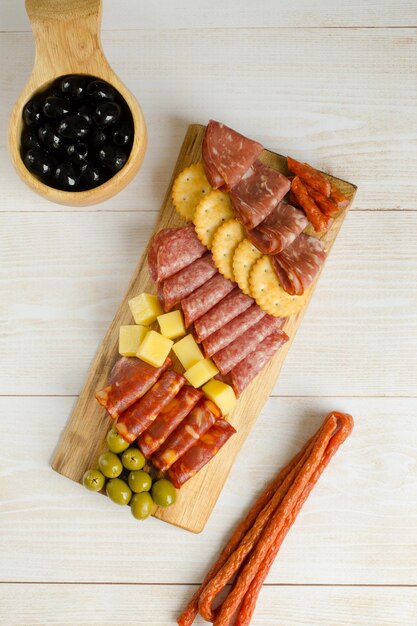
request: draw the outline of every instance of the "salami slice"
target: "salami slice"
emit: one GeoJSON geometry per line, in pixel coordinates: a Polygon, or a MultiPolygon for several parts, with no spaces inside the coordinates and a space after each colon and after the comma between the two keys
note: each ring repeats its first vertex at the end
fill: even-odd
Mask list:
{"type": "Polygon", "coordinates": [[[206,251],[205,247],[200,241],[197,236],[193,225],[189,225],[178,229],[166,229],[157,233],[153,238],[149,246],[148,259],[148,263],[150,275],[156,282],[160,282],[177,273],[188,266],[194,261],[203,256],[206,251]]]}
{"type": "Polygon", "coordinates": [[[233,342],[212,356],[212,358],[221,374],[226,374],[229,372],[249,354],[255,351],[257,347],[265,338],[276,330],[280,322],[272,315],[266,314],[255,324],[233,342]]]}
{"type": "Polygon", "coordinates": [[[137,444],[146,458],[149,458],[162,444],[194,407],[203,395],[203,392],[188,385],[184,385],[173,399],[162,409],[153,423],[140,436],[137,441],[137,444]]]}
{"type": "Polygon", "coordinates": [[[307,226],[309,222],[303,211],[282,200],[273,210],[270,215],[255,228],[248,231],[247,236],[257,249],[263,253],[272,255],[277,254],[290,245],[307,226]]]}
{"type": "Polygon", "coordinates": [[[256,161],[248,170],[237,185],[232,189],[231,194],[232,206],[238,220],[249,230],[254,228],[270,215],[274,209],[290,189],[290,181],[281,173],[258,161],[256,161]]]}
{"type": "Polygon", "coordinates": [[[224,380],[233,386],[237,398],[255,377],[268,363],[272,357],[285,342],[289,339],[285,332],[278,330],[268,336],[257,346],[255,351],[252,352],[235,367],[231,371],[224,380]]]}
{"type": "Polygon", "coordinates": [[[221,413],[216,405],[208,399],[202,399],[161,446],[151,458],[153,465],[162,471],[168,470],[200,437],[202,435],[210,429],[217,419],[221,417],[221,413]]]}
{"type": "Polygon", "coordinates": [[[324,262],[326,255],[323,244],[320,240],[302,233],[294,241],[291,245],[286,248],[280,253],[271,257],[272,263],[279,280],[284,290],[291,295],[303,295],[306,289],[310,287],[313,281],[324,262]]]}
{"type": "Polygon", "coordinates": [[[194,324],[194,330],[198,341],[200,342],[229,322],[231,320],[250,307],[255,302],[252,298],[246,295],[237,287],[224,298],[216,305],[209,310],[206,314],[196,320],[194,324]]]}
{"type": "Polygon", "coordinates": [[[244,333],[266,315],[266,312],[261,309],[257,304],[254,304],[242,313],[223,326],[217,331],[208,336],[202,343],[206,356],[209,357],[223,349],[244,333]]]}
{"type": "Polygon", "coordinates": [[[161,367],[156,368],[137,358],[125,357],[121,357],[114,366],[110,374],[108,382],[108,386],[97,392],[95,396],[98,402],[106,409],[113,419],[117,419],[119,415],[131,406],[151,388],[161,375],[172,363],[169,356],[161,367]]]}
{"type": "Polygon", "coordinates": [[[207,252],[204,256],[196,260],[176,274],[168,278],[163,282],[158,290],[158,296],[165,311],[168,312],[177,304],[186,298],[205,283],[218,272],[212,260],[211,252],[207,252]]]}
{"type": "Polygon", "coordinates": [[[223,124],[211,119],[207,126],[202,146],[203,161],[207,178],[214,188],[232,189],[254,162],[263,150],[263,145],[244,136],[223,124]]]}
{"type": "Polygon", "coordinates": [[[183,376],[172,370],[167,370],[161,377],[145,395],[122,414],[119,418],[116,424],[116,428],[126,441],[133,442],[141,433],[145,431],[156,418],[160,412],[177,394],[186,381],[183,376]]]}
{"type": "Polygon", "coordinates": [[[188,451],[184,453],[176,463],[172,465],[168,472],[168,476],[174,486],[178,489],[186,482],[201,470],[219,451],[232,435],[236,433],[235,429],[230,423],[220,418],[188,451]]]}
{"type": "Polygon", "coordinates": [[[233,290],[236,284],[225,278],[218,272],[208,281],[181,302],[181,304],[184,315],[185,324],[187,328],[197,319],[203,315],[233,290]]]}

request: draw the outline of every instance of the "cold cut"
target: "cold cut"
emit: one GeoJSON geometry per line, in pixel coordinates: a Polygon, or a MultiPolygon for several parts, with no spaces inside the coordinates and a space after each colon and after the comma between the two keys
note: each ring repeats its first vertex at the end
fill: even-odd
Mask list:
{"type": "Polygon", "coordinates": [[[206,314],[196,320],[194,324],[194,330],[198,341],[200,342],[219,329],[241,313],[250,307],[255,302],[252,298],[246,295],[237,287],[224,298],[216,305],[209,310],[206,314]]]}
{"type": "Polygon", "coordinates": [[[247,237],[261,253],[273,255],[280,252],[291,244],[307,226],[309,222],[303,211],[282,200],[273,210],[270,215],[255,228],[247,232],[247,237]]]}
{"type": "Polygon", "coordinates": [[[253,304],[249,308],[216,331],[207,337],[202,343],[206,356],[209,357],[223,349],[240,336],[267,314],[257,304],[253,304]]]}
{"type": "Polygon", "coordinates": [[[159,282],[164,280],[177,273],[205,254],[206,250],[205,246],[201,243],[196,234],[193,225],[189,225],[184,227],[175,229],[166,229],[156,234],[151,241],[148,254],[148,265],[150,274],[154,281],[159,282]]]}
{"type": "Polygon", "coordinates": [[[280,283],[285,291],[291,295],[303,295],[306,290],[310,287],[323,264],[325,260],[326,256],[323,244],[320,240],[302,233],[294,242],[280,253],[271,257],[272,263],[280,283]]]}
{"type": "Polygon", "coordinates": [[[211,253],[207,252],[206,254],[189,265],[176,274],[166,279],[160,286],[158,290],[158,296],[165,311],[168,312],[177,304],[190,295],[216,274],[217,270],[212,259],[211,253]]]}
{"type": "Polygon", "coordinates": [[[202,316],[233,290],[236,284],[225,278],[218,272],[208,281],[186,298],[182,300],[181,305],[184,315],[185,325],[187,328],[197,319],[202,316]]]}

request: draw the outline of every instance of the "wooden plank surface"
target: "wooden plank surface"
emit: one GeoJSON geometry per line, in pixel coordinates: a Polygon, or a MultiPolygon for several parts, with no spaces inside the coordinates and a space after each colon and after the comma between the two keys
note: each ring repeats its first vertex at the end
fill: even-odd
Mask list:
{"type": "MultiPolygon", "coordinates": [[[[119,325],[130,323],[132,318],[128,303],[129,299],[143,292],[156,293],[156,286],[150,278],[145,252],[134,273],[126,293],[94,360],[84,385],[52,461],[52,468],[71,479],[79,482],[87,469],[96,466],[99,454],[106,449],[105,437],[113,421],[95,399],[95,392],[106,386],[110,371],[118,357],[119,325]]],[[[242,393],[234,410],[228,417],[237,432],[224,448],[190,481],[179,490],[176,505],[167,509],[158,508],[155,514],[158,518],[193,532],[201,532],[206,524],[237,455],[272,390],[293,339],[309,302],[310,297],[302,311],[286,319],[283,329],[291,339],[276,354],[248,388],[242,393]]],[[[176,213],[171,200],[171,187],[176,175],[186,167],[201,160],[201,148],[205,127],[200,125],[191,125],[186,134],[159,216],[155,232],[165,228],[185,225],[185,220],[176,213]]],[[[320,237],[328,255],[347,213],[346,208],[336,217],[330,230],[320,237]]],[[[260,158],[266,164],[284,173],[288,173],[285,157],[264,150],[260,158]]],[[[338,188],[352,203],[356,190],[355,186],[339,179],[332,179],[338,188]]]]}

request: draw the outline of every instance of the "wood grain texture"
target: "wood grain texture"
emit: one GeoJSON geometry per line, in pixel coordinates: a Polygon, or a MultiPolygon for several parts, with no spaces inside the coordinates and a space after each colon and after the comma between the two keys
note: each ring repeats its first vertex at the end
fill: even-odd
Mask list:
{"type": "MultiPolygon", "coordinates": [[[[82,391],[59,444],[52,462],[52,468],[73,480],[80,481],[86,469],[96,466],[98,456],[105,447],[105,436],[112,421],[94,397],[96,391],[106,386],[110,370],[118,357],[118,338],[120,325],[129,323],[132,319],[127,300],[144,291],[156,294],[156,285],[150,280],[145,252],[135,272],[117,313],[95,358],[82,391]]],[[[230,420],[238,432],[216,457],[179,491],[176,505],[168,509],[159,508],[155,514],[158,518],[193,532],[201,532],[206,524],[240,448],[248,435],[264,403],[270,394],[306,308],[303,311],[287,319],[283,328],[291,339],[276,355],[240,397],[236,407],[230,415],[230,420]]],[[[205,126],[191,125],[186,134],[161,210],[155,231],[182,225],[186,222],[176,213],[171,200],[171,185],[177,174],[185,167],[201,160],[201,147],[205,126]]],[[[330,231],[321,237],[327,252],[329,252],[346,215],[347,209],[336,218],[330,231]]],[[[287,172],[286,158],[265,150],[262,155],[263,162],[280,171],[287,172]]],[[[338,188],[352,201],[356,191],[354,186],[343,181],[332,179],[338,188]]]]}

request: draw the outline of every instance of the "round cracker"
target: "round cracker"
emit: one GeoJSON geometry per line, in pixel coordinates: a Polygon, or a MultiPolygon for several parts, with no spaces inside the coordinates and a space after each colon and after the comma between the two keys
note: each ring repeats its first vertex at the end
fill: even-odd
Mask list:
{"type": "Polygon", "coordinates": [[[269,256],[265,254],[255,263],[250,274],[249,281],[251,294],[259,306],[268,313],[276,317],[288,317],[300,311],[308,300],[310,294],[310,290],[306,290],[302,296],[293,296],[287,293],[280,284],[269,256]]]}
{"type": "Polygon", "coordinates": [[[258,259],[262,257],[262,253],[246,238],[239,243],[235,250],[233,258],[233,271],[235,280],[242,291],[247,295],[251,295],[249,281],[249,277],[253,266],[258,259]]]}
{"type": "Polygon", "coordinates": [[[174,206],[178,213],[188,221],[192,221],[194,216],[195,209],[202,198],[210,192],[212,188],[207,179],[205,173],[203,163],[196,163],[184,169],[175,179],[172,189],[172,199],[174,206]]]}
{"type": "Polygon", "coordinates": [[[226,221],[234,217],[234,213],[232,208],[229,194],[219,190],[213,190],[201,199],[195,210],[193,221],[197,235],[202,243],[209,249],[211,249],[214,235],[219,226],[226,221]]]}
{"type": "Polygon", "coordinates": [[[233,265],[233,257],[236,247],[245,238],[245,232],[243,226],[235,219],[230,219],[222,224],[215,232],[212,243],[212,253],[214,262],[218,270],[229,280],[234,280],[233,265]]]}

